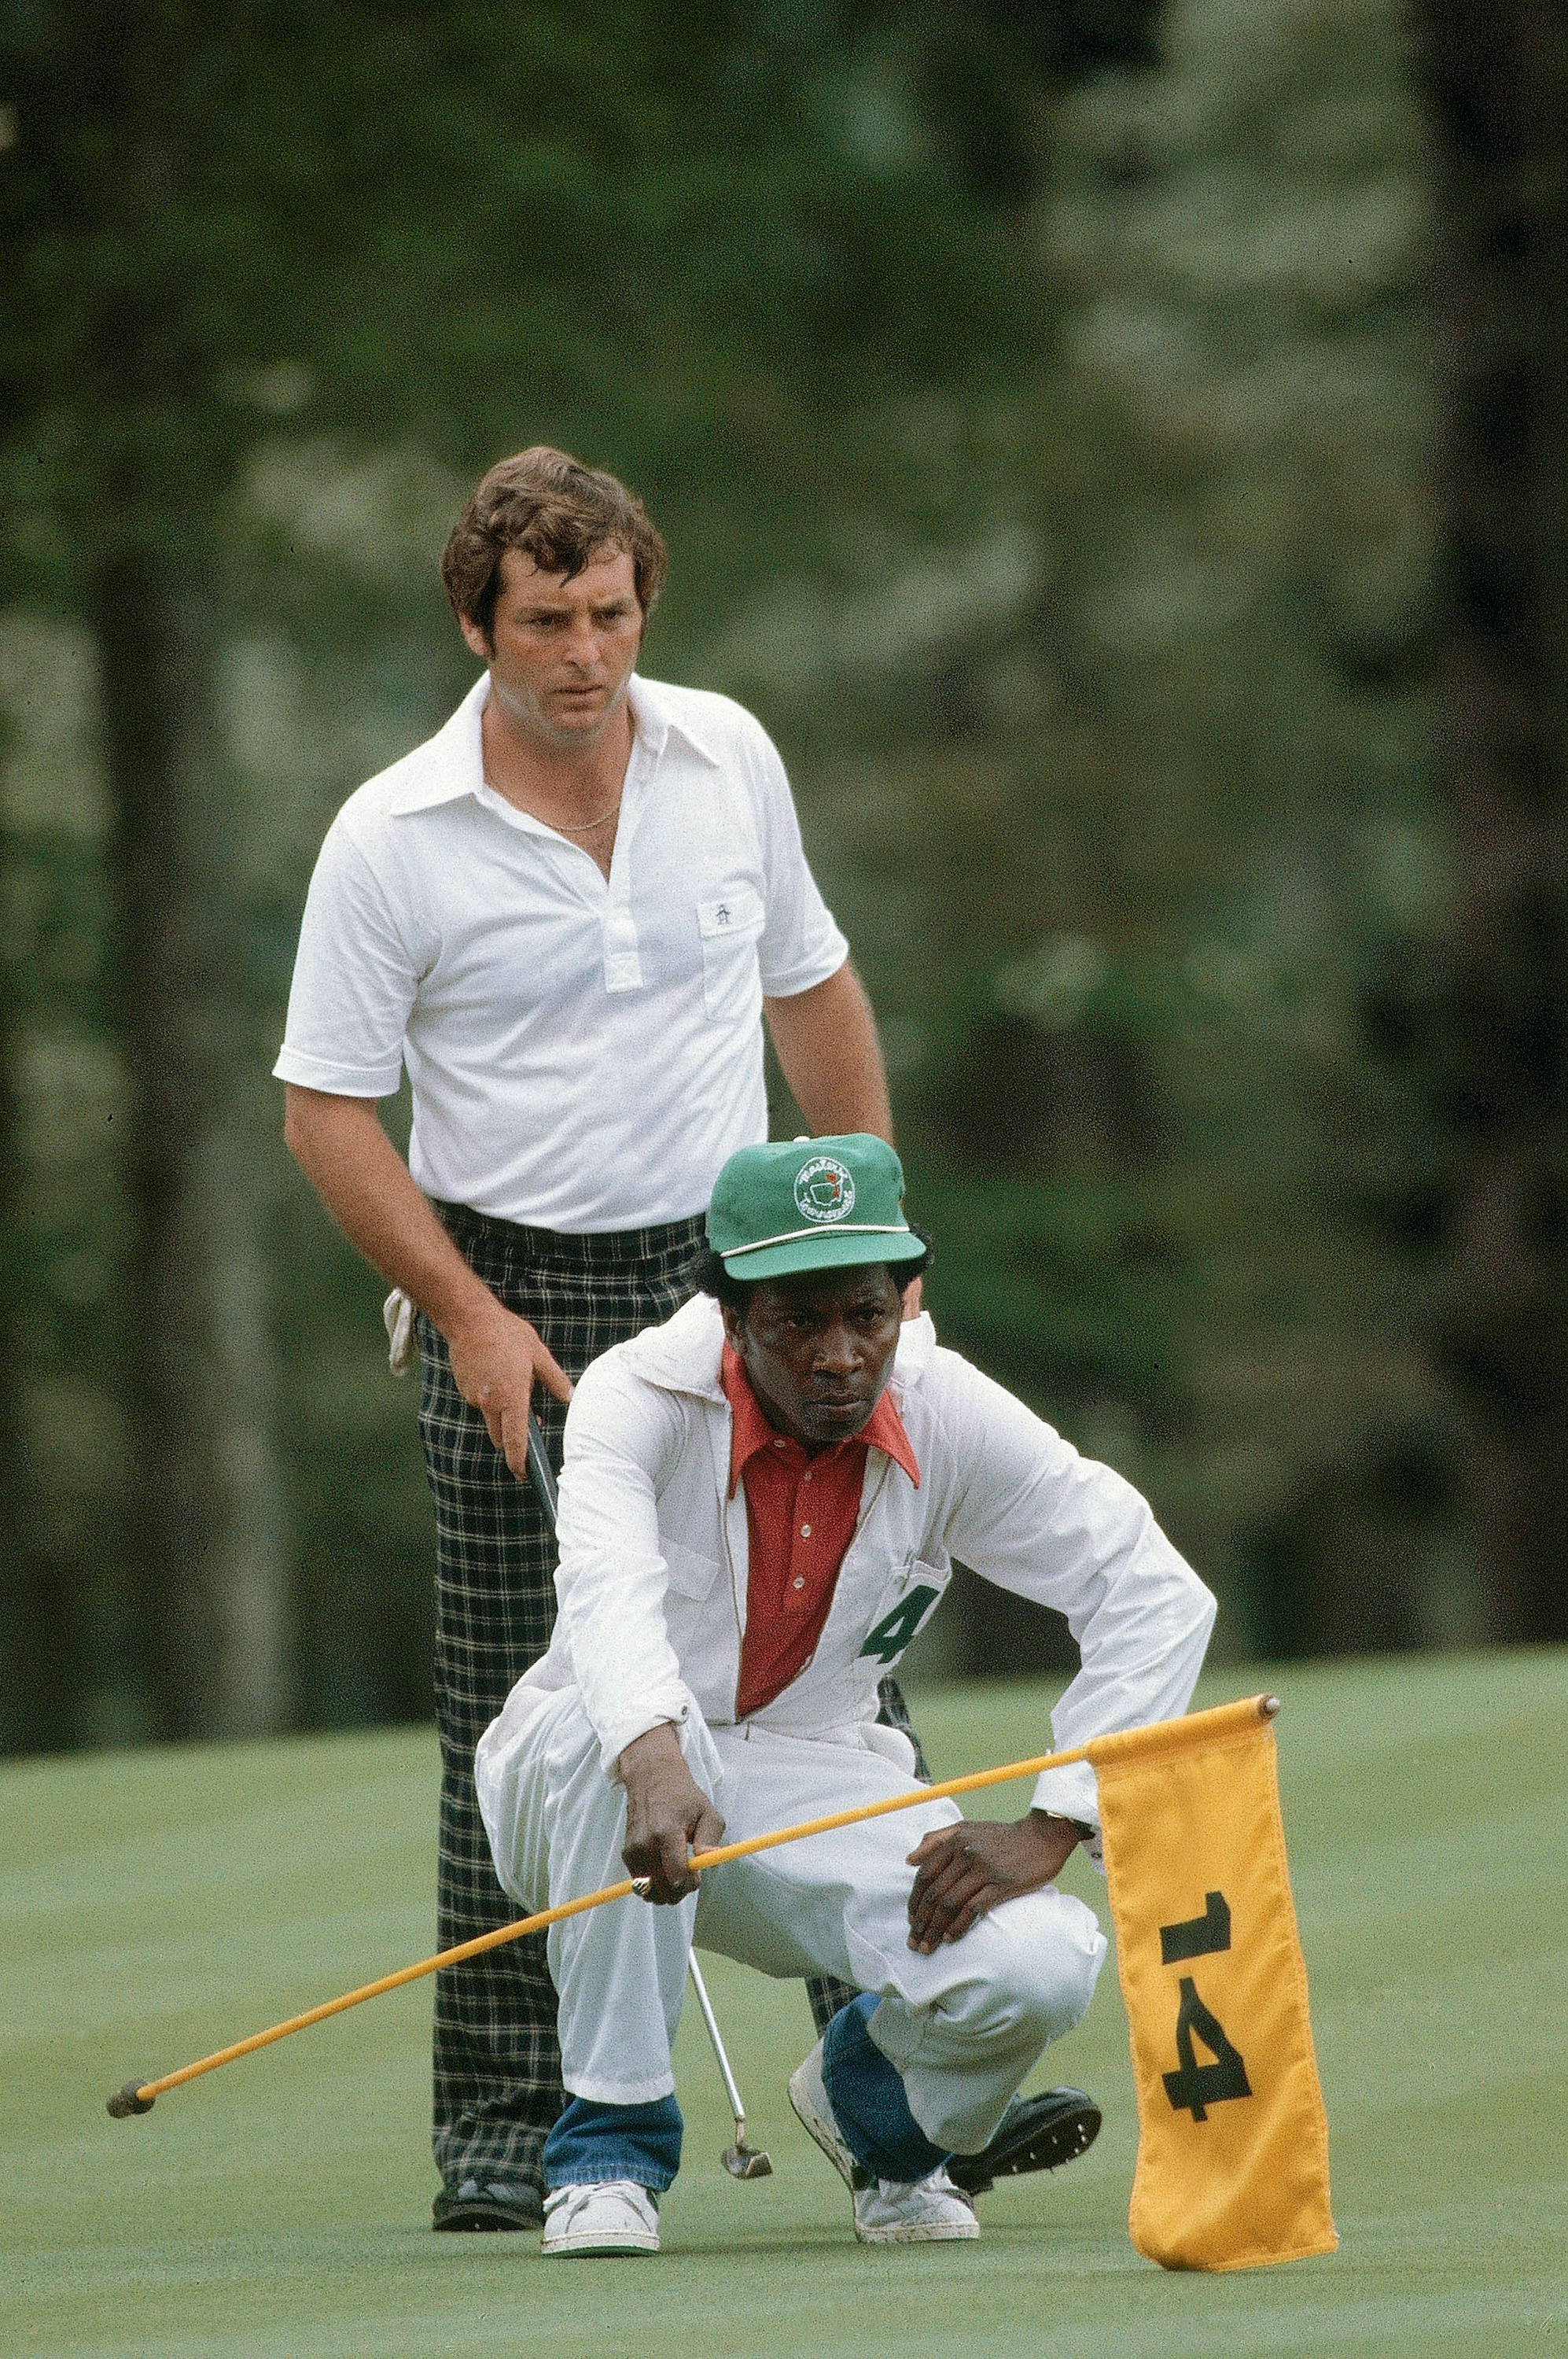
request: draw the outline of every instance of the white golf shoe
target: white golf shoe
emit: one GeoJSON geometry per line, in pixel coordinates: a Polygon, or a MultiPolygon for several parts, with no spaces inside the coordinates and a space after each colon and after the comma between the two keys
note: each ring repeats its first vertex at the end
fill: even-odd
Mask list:
{"type": "Polygon", "coordinates": [[[978,2238],[980,2226],[969,2204],[941,2167],[916,2183],[871,2180],[845,2143],[835,2121],[823,2073],[823,2043],[819,2039],[787,2083],[791,2104],[802,2124],[836,2169],[852,2195],[857,2239],[868,2244],[898,2244],[978,2238]]]}
{"type": "Polygon", "coordinates": [[[546,2256],[576,2256],[656,2253],[659,2248],[657,2212],[654,2200],[646,2189],[628,2180],[563,2187],[546,2194],[541,2253],[546,2256]]]}
{"type": "Polygon", "coordinates": [[[823,2067],[823,2041],[821,2038],[790,2078],[787,2091],[791,2105],[803,2125],[827,2158],[852,2192],[858,2177],[863,2177],[855,2158],[838,2132],[826,2086],[823,2067]]]}
{"type": "Polygon", "coordinates": [[[856,2236],[867,2244],[900,2244],[978,2238],[980,2227],[973,2209],[942,2167],[915,2183],[879,2180],[855,2190],[853,2198],[856,2236]]]}

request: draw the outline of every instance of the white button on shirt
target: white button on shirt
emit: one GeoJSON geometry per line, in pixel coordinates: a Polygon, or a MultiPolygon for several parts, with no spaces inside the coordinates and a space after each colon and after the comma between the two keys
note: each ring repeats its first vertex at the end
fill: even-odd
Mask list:
{"type": "Polygon", "coordinates": [[[277,1077],[309,1088],[372,1099],[393,1093],[406,1063],[413,1094],[410,1169],[427,1193],[504,1218],[569,1234],[628,1229],[686,1218],[705,1209],[717,1170],[730,1151],[766,1136],[761,1000],[805,991],[838,971],[848,950],[810,875],[783,765],[761,724],[726,697],[633,679],[629,691],[635,732],[608,881],[589,853],[508,802],[483,782],[480,737],[486,674],[442,731],[351,796],[330,829],[309,888],[277,1077]]]}

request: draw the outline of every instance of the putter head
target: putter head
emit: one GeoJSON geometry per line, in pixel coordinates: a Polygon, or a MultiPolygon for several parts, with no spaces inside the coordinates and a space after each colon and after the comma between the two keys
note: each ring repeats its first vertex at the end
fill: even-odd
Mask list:
{"type": "Polygon", "coordinates": [[[733,2177],[741,2180],[754,2180],[772,2175],[773,2168],[770,2157],[766,2152],[750,2147],[742,2137],[724,2151],[721,2158],[724,2169],[733,2177]]]}

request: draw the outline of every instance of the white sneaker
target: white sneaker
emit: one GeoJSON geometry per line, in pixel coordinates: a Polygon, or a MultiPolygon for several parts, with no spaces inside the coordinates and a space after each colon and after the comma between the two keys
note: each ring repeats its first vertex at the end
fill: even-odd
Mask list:
{"type": "Polygon", "coordinates": [[[941,2167],[918,2182],[871,2181],[842,2138],[833,2114],[823,2071],[823,2043],[820,2038],[788,2082],[789,2100],[803,2125],[837,2169],[852,2194],[857,2238],[873,2244],[970,2239],[979,2236],[979,2224],[971,2207],[941,2167]]]}
{"type": "Polygon", "coordinates": [[[896,2244],[978,2238],[980,2227],[973,2209],[942,2167],[915,2183],[880,2180],[854,2193],[856,2238],[867,2244],[896,2244]]]}
{"type": "Polygon", "coordinates": [[[789,2101],[799,2120],[838,2171],[852,2192],[858,2178],[864,2178],[856,2158],[838,2133],[827,2090],[823,2069],[824,2044],[821,2038],[788,2081],[789,2101]]]}
{"type": "Polygon", "coordinates": [[[543,2255],[579,2256],[656,2253],[659,2247],[656,2205],[648,2190],[630,2180],[607,2182],[567,2185],[549,2192],[545,2199],[545,2227],[540,2249],[543,2255]]]}

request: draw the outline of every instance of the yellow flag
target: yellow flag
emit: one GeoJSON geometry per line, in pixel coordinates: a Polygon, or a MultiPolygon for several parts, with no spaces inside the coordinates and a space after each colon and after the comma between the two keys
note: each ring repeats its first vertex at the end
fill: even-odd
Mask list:
{"type": "Polygon", "coordinates": [[[1278,1797],[1271,1699],[1260,1698],[1090,1742],[1087,1751],[1097,1771],[1108,1876],[1137,2090],[1141,2137],[1128,2225],[1137,2249],[1169,2268],[1235,2269],[1329,2252],[1337,2243],[1329,2206],[1326,2125],[1313,2049],[1304,1972],[1288,1877],[1278,1797]]]}

